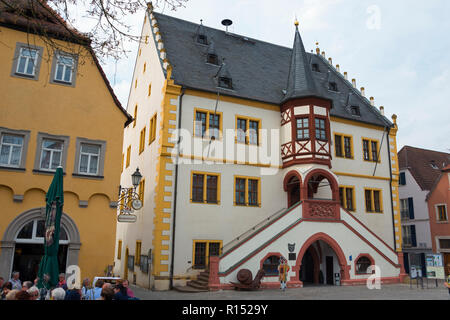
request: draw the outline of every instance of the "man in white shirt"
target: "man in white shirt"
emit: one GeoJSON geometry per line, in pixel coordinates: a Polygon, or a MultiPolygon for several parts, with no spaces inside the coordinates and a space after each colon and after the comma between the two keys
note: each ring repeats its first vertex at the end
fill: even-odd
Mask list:
{"type": "Polygon", "coordinates": [[[19,278],[20,274],[18,271],[14,271],[12,274],[12,278],[9,280],[12,284],[12,290],[22,290],[22,286],[21,282],[19,278]]]}

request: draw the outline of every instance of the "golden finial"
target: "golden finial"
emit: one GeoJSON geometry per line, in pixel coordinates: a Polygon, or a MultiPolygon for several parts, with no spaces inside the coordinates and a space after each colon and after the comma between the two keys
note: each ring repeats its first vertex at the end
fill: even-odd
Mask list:
{"type": "Polygon", "coordinates": [[[294,23],[297,28],[299,25],[299,21],[297,19],[297,17],[294,23]]]}
{"type": "Polygon", "coordinates": [[[394,124],[397,124],[397,115],[393,114],[392,117],[393,122],[394,120],[394,124]]]}

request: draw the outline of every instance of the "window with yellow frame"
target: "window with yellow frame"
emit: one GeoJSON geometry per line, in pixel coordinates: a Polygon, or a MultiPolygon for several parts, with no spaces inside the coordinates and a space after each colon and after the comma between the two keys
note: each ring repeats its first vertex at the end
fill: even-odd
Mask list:
{"type": "Polygon", "coordinates": [[[339,193],[341,206],[347,210],[352,212],[356,211],[355,200],[355,187],[351,186],[340,186],[339,189],[339,193]]]}
{"type": "Polygon", "coordinates": [[[260,140],[261,120],[244,116],[236,115],[236,143],[246,144],[251,145],[260,145],[260,140]]]}
{"type": "Polygon", "coordinates": [[[139,150],[139,154],[141,154],[145,149],[146,133],[146,127],[145,127],[141,130],[140,135],[139,150]]]}
{"type": "Polygon", "coordinates": [[[377,140],[366,138],[362,138],[363,156],[363,160],[365,161],[378,162],[382,162],[380,161],[379,152],[380,154],[379,145],[379,141],[377,140]]]}
{"type": "Polygon", "coordinates": [[[138,196],[139,194],[139,198],[141,201],[143,206],[144,204],[145,188],[145,179],[142,179],[139,184],[139,191],[138,196]]]}
{"type": "Polygon", "coordinates": [[[138,105],[135,106],[134,115],[133,128],[136,127],[137,117],[138,109],[138,105]]]}
{"type": "Polygon", "coordinates": [[[126,166],[127,169],[130,165],[131,150],[131,146],[132,145],[128,146],[127,151],[126,166]]]}
{"type": "Polygon", "coordinates": [[[201,172],[191,172],[191,203],[196,203],[216,205],[220,204],[220,197],[221,193],[220,188],[220,174],[215,173],[201,172]]]}
{"type": "Polygon", "coordinates": [[[118,240],[118,244],[117,259],[120,260],[121,260],[122,246],[122,240],[118,240]]]}
{"type": "Polygon", "coordinates": [[[365,188],[364,190],[365,200],[365,204],[366,212],[369,213],[383,213],[382,189],[373,189],[365,188]]]}
{"type": "Polygon", "coordinates": [[[234,206],[261,207],[261,179],[256,177],[234,176],[234,206]]]}
{"type": "Polygon", "coordinates": [[[210,257],[214,256],[218,256],[221,254],[223,241],[219,240],[193,240],[193,257],[192,261],[193,261],[192,265],[194,269],[206,269],[209,265],[210,257]]]}
{"type": "Polygon", "coordinates": [[[140,265],[141,251],[142,244],[141,241],[136,241],[135,258],[135,265],[138,266],[140,265]]]}
{"type": "Polygon", "coordinates": [[[200,138],[222,140],[222,113],[211,110],[202,109],[194,108],[194,126],[193,130],[194,132],[194,136],[200,138]]]}
{"type": "Polygon", "coordinates": [[[339,158],[354,159],[353,141],[353,137],[350,135],[343,134],[339,133],[335,133],[334,135],[335,143],[335,156],[339,158]]]}
{"type": "Polygon", "coordinates": [[[149,141],[149,145],[153,143],[155,141],[156,137],[157,119],[157,114],[155,114],[150,120],[150,126],[149,141]]]}

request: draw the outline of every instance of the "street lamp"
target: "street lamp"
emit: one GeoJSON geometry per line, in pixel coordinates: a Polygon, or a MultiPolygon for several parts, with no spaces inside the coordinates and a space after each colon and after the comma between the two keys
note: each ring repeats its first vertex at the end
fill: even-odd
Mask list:
{"type": "Polygon", "coordinates": [[[142,176],[138,167],[135,172],[131,175],[133,188],[122,188],[122,186],[119,186],[119,200],[118,198],[120,212],[119,210],[118,222],[130,223],[134,223],[137,219],[136,215],[133,215],[134,210],[140,210],[142,207],[142,202],[139,196],[136,192],[136,190],[140,183],[142,176]]]}
{"type": "Polygon", "coordinates": [[[142,176],[139,170],[139,168],[137,168],[135,172],[132,175],[132,183],[135,189],[138,187],[142,178],[142,176]]]}

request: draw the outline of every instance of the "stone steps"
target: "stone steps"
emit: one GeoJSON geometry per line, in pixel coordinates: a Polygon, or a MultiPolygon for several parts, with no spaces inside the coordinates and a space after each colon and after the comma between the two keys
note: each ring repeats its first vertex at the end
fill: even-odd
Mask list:
{"type": "Polygon", "coordinates": [[[181,292],[189,293],[208,292],[209,290],[209,271],[205,271],[200,273],[196,280],[189,281],[186,286],[180,287],[174,287],[174,290],[181,292]]]}

